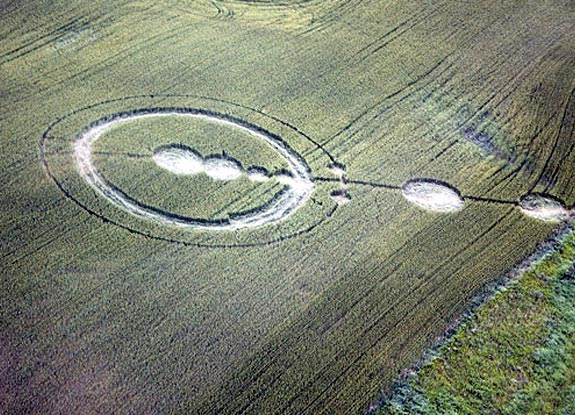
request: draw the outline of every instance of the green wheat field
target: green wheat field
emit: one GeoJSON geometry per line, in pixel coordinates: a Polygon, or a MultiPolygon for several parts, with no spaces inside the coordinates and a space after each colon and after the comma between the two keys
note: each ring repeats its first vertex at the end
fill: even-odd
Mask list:
{"type": "MultiPolygon", "coordinates": [[[[268,0],[0,1],[0,414],[363,415],[390,394],[399,378],[496,283],[505,279],[560,228],[573,223],[575,198],[575,2],[568,0],[530,1],[268,0]]],[[[540,340],[546,315],[571,315],[560,296],[574,280],[560,278],[573,260],[572,237],[561,251],[562,271],[548,271],[551,282],[539,288],[545,270],[530,271],[532,287],[547,302],[531,314],[542,324],[523,334],[540,340]]],[[[441,365],[409,386],[426,395],[428,410],[467,388],[441,365]]],[[[475,355],[479,343],[465,340],[471,319],[454,338],[467,357],[475,355]]],[[[486,376],[495,375],[493,383],[472,383],[495,391],[510,377],[485,364],[486,376]]],[[[473,392],[476,405],[494,397],[484,390],[473,392]]],[[[490,326],[509,328],[500,309],[490,326]]],[[[443,413],[464,413],[465,404],[451,404],[443,413]]]]}

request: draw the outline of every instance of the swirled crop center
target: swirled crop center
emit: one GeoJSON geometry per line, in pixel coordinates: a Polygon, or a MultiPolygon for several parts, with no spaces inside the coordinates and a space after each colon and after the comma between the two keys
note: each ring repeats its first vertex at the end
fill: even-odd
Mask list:
{"type": "MultiPolygon", "coordinates": [[[[278,138],[246,123],[233,120],[221,115],[192,109],[155,109],[136,112],[118,114],[95,123],[79,135],[74,144],[74,156],[81,176],[90,186],[114,204],[137,216],[155,221],[163,224],[187,228],[219,231],[258,227],[278,222],[294,214],[298,208],[306,204],[314,190],[315,186],[311,178],[310,169],[302,158],[278,138]],[[125,194],[104,178],[97,170],[92,158],[92,146],[106,131],[115,126],[146,118],[163,117],[193,117],[208,122],[215,123],[240,130],[268,144],[288,163],[291,175],[276,178],[284,187],[282,192],[268,203],[258,209],[226,219],[210,220],[199,218],[191,218],[165,212],[145,205],[125,194]]],[[[193,203],[192,194],[189,203],[193,203]]]]}

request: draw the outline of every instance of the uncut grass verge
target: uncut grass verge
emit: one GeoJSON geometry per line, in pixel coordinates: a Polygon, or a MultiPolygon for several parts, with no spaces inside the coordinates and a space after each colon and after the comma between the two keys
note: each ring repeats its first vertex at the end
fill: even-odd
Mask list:
{"type": "Polygon", "coordinates": [[[374,415],[438,414],[571,414],[575,413],[575,235],[572,223],[563,241],[520,273],[518,278],[502,288],[467,318],[441,346],[430,352],[426,362],[416,371],[409,371],[403,379],[397,382],[390,396],[378,408],[370,412],[374,415]]]}

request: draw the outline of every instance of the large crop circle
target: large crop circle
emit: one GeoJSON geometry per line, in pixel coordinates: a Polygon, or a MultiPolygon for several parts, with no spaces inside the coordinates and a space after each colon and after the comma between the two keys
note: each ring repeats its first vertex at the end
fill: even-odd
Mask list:
{"type": "Polygon", "coordinates": [[[72,112],[56,120],[43,134],[41,145],[42,159],[47,172],[63,194],[91,215],[124,229],[151,238],[189,245],[230,247],[270,244],[310,232],[334,213],[337,204],[330,196],[337,184],[327,181],[314,181],[315,176],[329,175],[335,160],[319,143],[285,122],[257,110],[225,101],[185,95],[157,95],[128,97],[98,103],[72,112]],[[207,153],[215,148],[221,153],[200,155],[200,150],[207,153]]]}

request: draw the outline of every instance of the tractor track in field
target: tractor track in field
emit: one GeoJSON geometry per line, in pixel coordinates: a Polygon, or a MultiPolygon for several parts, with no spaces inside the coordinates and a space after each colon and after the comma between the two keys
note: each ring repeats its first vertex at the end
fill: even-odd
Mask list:
{"type": "MultiPolygon", "coordinates": [[[[302,358],[302,352],[292,352],[285,355],[287,350],[296,350],[292,344],[299,344],[301,339],[307,337],[306,321],[324,321],[320,318],[313,318],[307,313],[299,320],[294,322],[285,330],[291,333],[300,333],[301,338],[291,337],[279,344],[273,339],[261,347],[260,351],[244,362],[245,367],[251,369],[242,371],[249,379],[240,380],[243,392],[237,392],[237,385],[231,383],[225,386],[230,401],[246,402],[232,412],[236,414],[241,414],[248,410],[255,401],[266,392],[250,390],[251,385],[257,385],[259,379],[270,375],[270,371],[278,371],[271,378],[267,378],[266,383],[268,390],[275,384],[281,381],[282,376],[292,368],[297,371],[296,365],[302,358]],[[278,366],[283,369],[277,370],[278,366]],[[240,393],[244,394],[242,399],[240,393]],[[257,357],[257,361],[252,360],[257,357]]],[[[379,317],[367,327],[362,330],[362,335],[350,342],[360,342],[362,346],[353,350],[364,350],[351,361],[347,363],[341,375],[336,376],[323,390],[325,392],[336,383],[370,351],[383,339],[390,330],[397,330],[409,315],[417,315],[417,307],[408,312],[406,316],[393,322],[387,322],[387,326],[379,328],[380,336],[374,339],[368,334],[374,332],[376,327],[386,321],[386,315],[394,310],[407,299],[412,297],[416,293],[428,286],[432,290],[424,298],[429,299],[428,304],[432,303],[436,293],[443,289],[440,283],[432,287],[426,280],[409,290],[379,313],[379,317]]],[[[401,265],[397,264],[395,268],[386,272],[379,272],[384,277],[378,280],[362,291],[362,295],[358,295],[353,303],[339,311],[338,315],[330,319],[331,323],[321,331],[316,333],[318,337],[324,337],[355,308],[376,289],[382,287],[382,282],[391,278],[401,265]]],[[[483,239],[500,225],[504,219],[509,217],[510,210],[505,215],[463,248],[457,255],[467,250],[483,239]]],[[[392,265],[396,255],[401,257],[400,252],[410,246],[408,241],[395,250],[393,254],[380,266],[383,270],[392,265]]],[[[331,365],[329,364],[315,370],[314,379],[320,378],[331,365]]],[[[281,409],[273,413],[280,413],[294,403],[297,398],[297,394],[293,394],[292,398],[281,409]]],[[[430,274],[435,274],[451,262],[445,260],[430,274]]],[[[320,313],[323,308],[320,303],[310,313],[320,313]]],[[[485,243],[482,250],[489,250],[489,243],[485,243]]],[[[333,289],[345,292],[339,285],[333,289]]],[[[220,407],[224,408],[230,402],[223,402],[220,407]]],[[[345,360],[334,357],[333,362],[345,360]]],[[[425,230],[421,229],[418,233],[425,234],[425,230]]],[[[312,408],[312,402],[305,408],[312,408]]],[[[278,335],[279,340],[285,336],[278,335]]]]}

